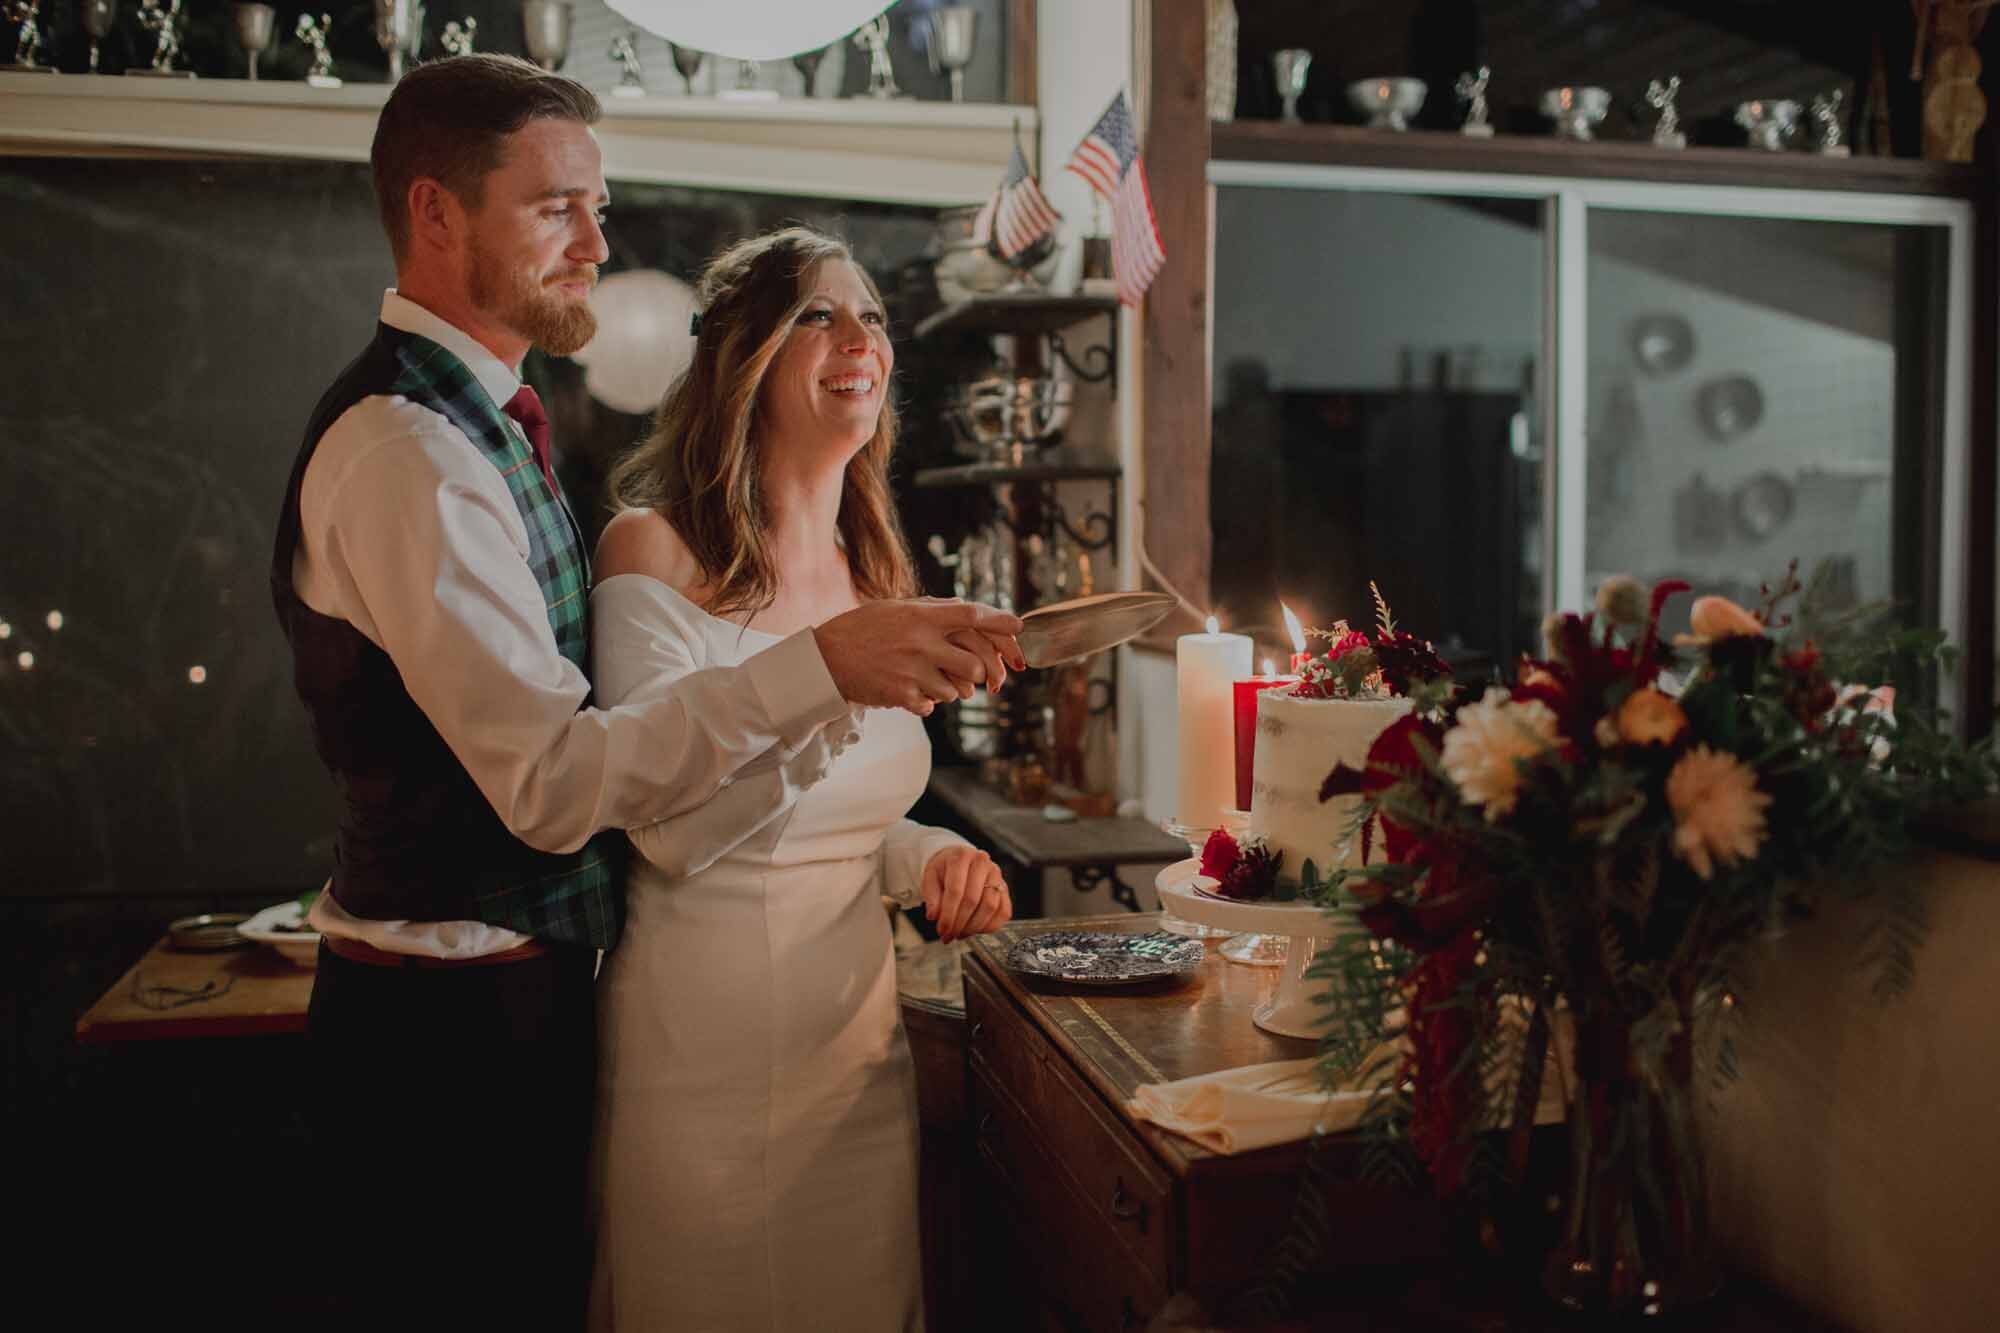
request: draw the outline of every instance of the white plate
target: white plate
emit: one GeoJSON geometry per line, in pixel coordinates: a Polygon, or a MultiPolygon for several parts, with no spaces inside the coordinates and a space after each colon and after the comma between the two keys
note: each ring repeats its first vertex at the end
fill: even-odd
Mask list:
{"type": "Polygon", "coordinates": [[[315,965],[321,936],[316,932],[300,929],[280,929],[281,926],[302,926],[306,911],[297,900],[289,900],[262,910],[236,928],[246,938],[272,947],[290,961],[300,966],[311,967],[315,965]]]}

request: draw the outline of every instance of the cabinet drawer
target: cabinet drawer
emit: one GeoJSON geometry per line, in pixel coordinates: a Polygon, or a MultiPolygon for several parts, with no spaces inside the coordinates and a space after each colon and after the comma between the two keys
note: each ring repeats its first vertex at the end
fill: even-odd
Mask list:
{"type": "Polygon", "coordinates": [[[1144,1155],[1144,1149],[1111,1116],[1096,1092],[1086,1085],[1049,1041],[972,967],[965,972],[968,1029],[972,1068],[1009,1094],[1070,1184],[1122,1245],[1164,1286],[1173,1280],[1171,1240],[1176,1231],[1170,1181],[1144,1155]]]}
{"type": "Polygon", "coordinates": [[[1165,1299],[1163,1280],[1131,1256],[1099,1211],[1082,1198],[1066,1173],[1058,1168],[1019,1104],[984,1070],[976,1070],[969,1089],[977,1152],[982,1168],[998,1182],[1024,1216],[1019,1240],[1038,1262],[1030,1280],[1073,1328],[1094,1333],[1113,1333],[1143,1329],[1165,1299]]]}

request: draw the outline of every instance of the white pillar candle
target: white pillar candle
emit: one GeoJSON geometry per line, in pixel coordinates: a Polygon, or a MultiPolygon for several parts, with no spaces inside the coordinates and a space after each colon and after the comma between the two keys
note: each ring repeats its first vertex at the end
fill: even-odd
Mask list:
{"type": "Polygon", "coordinates": [[[1206,633],[1182,635],[1177,641],[1178,741],[1177,822],[1192,828],[1215,828],[1221,825],[1221,812],[1234,804],[1234,754],[1232,682],[1251,675],[1252,641],[1247,635],[1217,632],[1217,620],[1210,616],[1206,633]]]}

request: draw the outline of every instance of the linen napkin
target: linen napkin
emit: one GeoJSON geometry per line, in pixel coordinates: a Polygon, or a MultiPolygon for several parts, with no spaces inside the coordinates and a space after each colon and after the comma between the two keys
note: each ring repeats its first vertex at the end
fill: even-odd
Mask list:
{"type": "Polygon", "coordinates": [[[1128,1103],[1132,1113],[1223,1155],[1249,1151],[1309,1136],[1316,1127],[1331,1133],[1353,1128],[1372,1095],[1362,1091],[1327,1091],[1312,1072],[1315,1060],[1311,1057],[1228,1069],[1165,1083],[1140,1085],[1128,1103]]]}

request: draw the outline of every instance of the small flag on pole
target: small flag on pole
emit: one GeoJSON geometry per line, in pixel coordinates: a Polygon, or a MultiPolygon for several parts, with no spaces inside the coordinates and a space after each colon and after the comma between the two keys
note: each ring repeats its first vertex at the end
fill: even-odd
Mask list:
{"type": "Polygon", "coordinates": [[[1060,217],[1039,188],[1018,142],[1014,144],[1009,166],[1000,184],[975,220],[972,239],[979,244],[988,245],[1003,258],[1011,258],[1027,250],[1053,230],[1060,217]]]}
{"type": "Polygon", "coordinates": [[[1119,299],[1127,305],[1137,305],[1166,258],[1154,215],[1139,146],[1123,89],[1078,146],[1065,168],[1079,176],[1111,204],[1113,216],[1112,254],[1119,299]]]}

